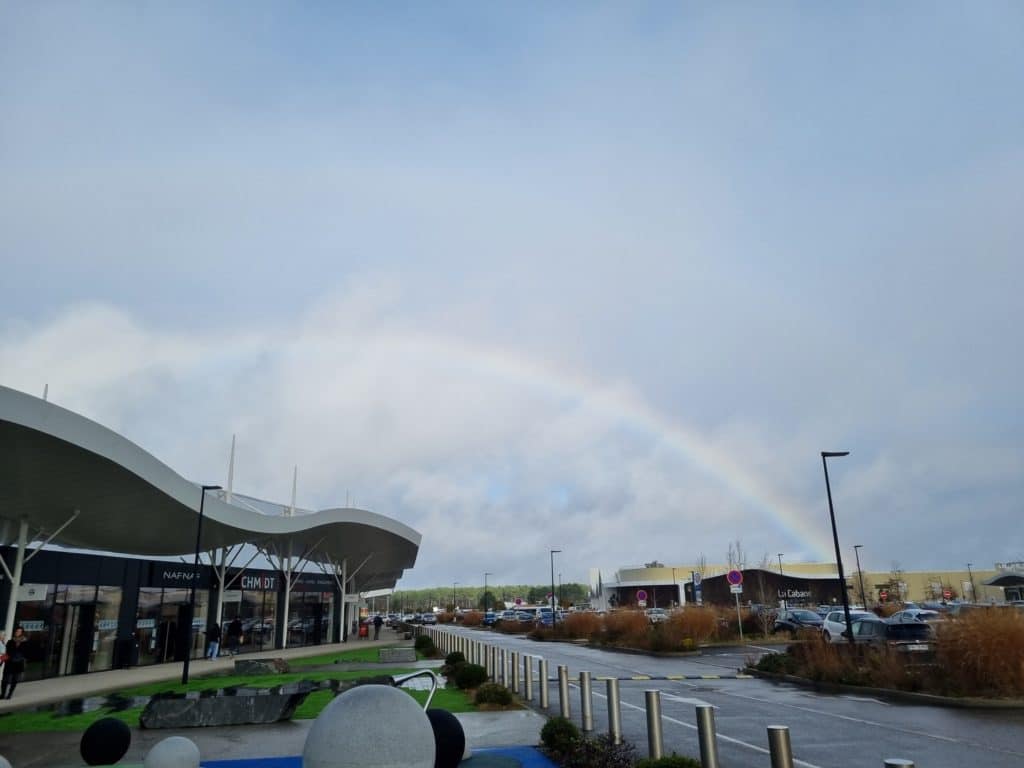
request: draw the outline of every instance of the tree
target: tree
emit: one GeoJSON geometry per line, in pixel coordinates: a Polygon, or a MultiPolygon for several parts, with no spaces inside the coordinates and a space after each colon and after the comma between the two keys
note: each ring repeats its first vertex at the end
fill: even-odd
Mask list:
{"type": "Polygon", "coordinates": [[[736,539],[734,542],[730,542],[728,546],[727,557],[728,564],[731,569],[745,570],[746,566],[746,554],[744,550],[740,539],[736,539]]]}

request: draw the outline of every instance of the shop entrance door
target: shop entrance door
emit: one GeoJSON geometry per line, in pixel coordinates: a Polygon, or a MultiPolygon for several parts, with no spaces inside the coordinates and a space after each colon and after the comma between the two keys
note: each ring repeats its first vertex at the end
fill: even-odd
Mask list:
{"type": "Polygon", "coordinates": [[[64,608],[63,624],[59,629],[55,627],[60,634],[60,653],[57,670],[59,675],[78,674],[86,673],[90,670],[92,654],[94,653],[96,603],[66,604],[64,608]]]}

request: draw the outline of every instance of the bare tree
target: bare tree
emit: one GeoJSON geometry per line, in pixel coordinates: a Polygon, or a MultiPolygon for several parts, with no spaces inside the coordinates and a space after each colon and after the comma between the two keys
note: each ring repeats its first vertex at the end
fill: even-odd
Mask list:
{"type": "Polygon", "coordinates": [[[732,569],[744,570],[746,567],[746,554],[744,550],[740,539],[736,539],[734,542],[730,542],[728,546],[727,557],[728,566],[732,569]]]}

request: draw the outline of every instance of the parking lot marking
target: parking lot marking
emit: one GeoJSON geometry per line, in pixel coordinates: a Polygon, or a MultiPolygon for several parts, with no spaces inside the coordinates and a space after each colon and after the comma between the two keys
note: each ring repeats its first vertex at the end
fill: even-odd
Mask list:
{"type": "MultiPolygon", "coordinates": [[[[762,754],[770,754],[768,749],[723,734],[719,731],[716,735],[719,740],[747,748],[762,754]]],[[[697,731],[697,726],[691,724],[671,717],[663,714],[662,719],[694,731],[697,731]]],[[[797,759],[794,759],[794,765],[802,766],[805,768],[821,768],[821,766],[797,759]]],[[[647,713],[646,709],[625,701],[620,701],[620,706],[647,713]]],[[[594,691],[594,695],[600,698],[606,699],[607,697],[594,691]]]]}

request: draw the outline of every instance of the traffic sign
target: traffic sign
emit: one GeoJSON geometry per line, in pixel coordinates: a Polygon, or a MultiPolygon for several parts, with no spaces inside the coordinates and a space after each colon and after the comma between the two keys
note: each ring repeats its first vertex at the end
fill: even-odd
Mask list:
{"type": "Polygon", "coordinates": [[[700,587],[702,583],[702,576],[700,572],[694,571],[692,574],[692,582],[695,587],[700,587]]]}
{"type": "Polygon", "coordinates": [[[727,580],[730,585],[741,585],[743,582],[743,575],[741,571],[736,569],[731,569],[727,575],[727,580]]]}
{"type": "Polygon", "coordinates": [[[524,603],[521,597],[517,597],[516,599],[515,597],[515,605],[520,606],[524,603]]]}
{"type": "Polygon", "coordinates": [[[646,608],[647,604],[646,600],[639,600],[638,602],[638,606],[641,610],[642,609],[646,608]]]}
{"type": "Polygon", "coordinates": [[[743,593],[743,588],[742,584],[734,584],[730,586],[730,592],[737,595],[743,593]]]}
{"type": "Polygon", "coordinates": [[[950,589],[944,589],[942,594],[944,599],[948,600],[952,597],[952,593],[950,589]]]}
{"type": "Polygon", "coordinates": [[[639,602],[645,602],[648,596],[646,590],[641,589],[636,592],[636,597],[639,602]]]}
{"type": "Polygon", "coordinates": [[[888,597],[888,591],[886,590],[880,590],[879,595],[880,602],[881,601],[886,601],[888,597]]]}

